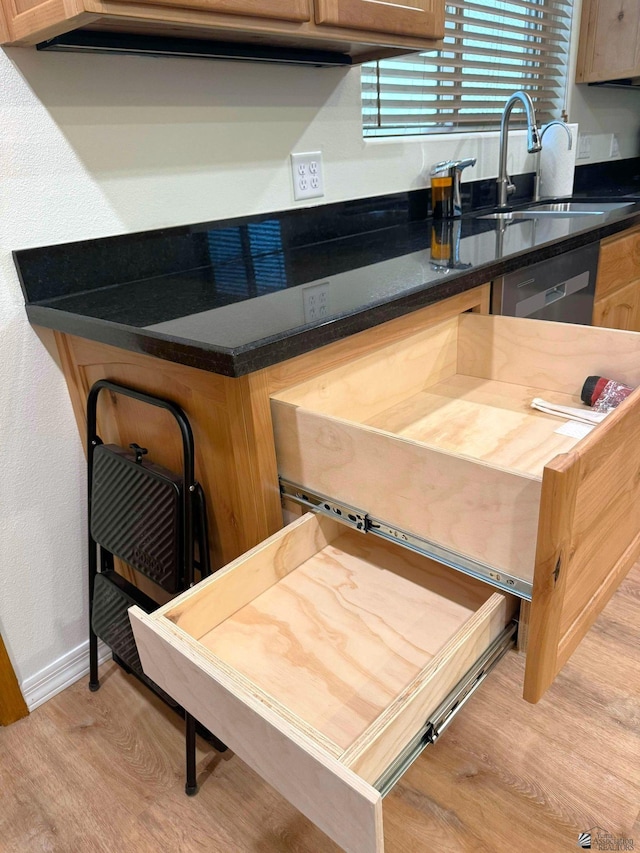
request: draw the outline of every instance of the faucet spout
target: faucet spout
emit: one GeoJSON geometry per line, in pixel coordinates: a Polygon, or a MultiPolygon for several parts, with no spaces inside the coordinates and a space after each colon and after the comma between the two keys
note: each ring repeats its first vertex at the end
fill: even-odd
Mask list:
{"type": "Polygon", "coordinates": [[[530,154],[541,150],[541,136],[537,125],[534,105],[528,93],[523,91],[516,91],[507,101],[503,110],[500,129],[500,148],[499,171],[497,182],[499,207],[506,207],[508,195],[515,191],[515,187],[511,183],[507,171],[507,155],[509,120],[514,107],[519,101],[525,111],[527,119],[527,148],[530,154]]]}

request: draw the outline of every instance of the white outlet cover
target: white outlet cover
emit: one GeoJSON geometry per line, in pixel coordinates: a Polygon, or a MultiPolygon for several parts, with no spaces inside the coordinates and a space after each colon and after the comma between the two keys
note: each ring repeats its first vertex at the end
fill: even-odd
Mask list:
{"type": "Polygon", "coordinates": [[[591,136],[588,134],[578,134],[578,145],[576,159],[588,159],[591,155],[591,136]]]}
{"type": "Polygon", "coordinates": [[[324,183],[322,161],[322,155],[320,151],[301,153],[291,153],[291,166],[294,196],[295,200],[324,197],[324,183]]]}
{"type": "Polygon", "coordinates": [[[611,134],[610,153],[610,158],[620,158],[620,153],[619,140],[617,134],[611,134]]]}

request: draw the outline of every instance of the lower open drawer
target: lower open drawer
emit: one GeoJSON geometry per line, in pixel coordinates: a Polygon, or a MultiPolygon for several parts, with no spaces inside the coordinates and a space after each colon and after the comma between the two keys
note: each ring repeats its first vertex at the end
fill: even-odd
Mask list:
{"type": "Polygon", "coordinates": [[[129,612],[144,672],[233,749],[241,758],[348,852],[382,851],[381,791],[398,772],[398,764],[418,741],[432,713],[497,642],[514,616],[516,600],[394,544],[348,529],[330,519],[307,514],[219,572],[150,615],[135,607],[129,612]]]}

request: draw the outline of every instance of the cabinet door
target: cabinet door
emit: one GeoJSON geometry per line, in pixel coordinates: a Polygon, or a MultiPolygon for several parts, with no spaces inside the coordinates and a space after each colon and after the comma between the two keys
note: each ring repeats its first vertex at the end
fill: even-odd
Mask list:
{"type": "Polygon", "coordinates": [[[594,305],[593,320],[593,325],[632,331],[640,331],[640,279],[630,283],[604,298],[596,301],[594,305]]]}
{"type": "Polygon", "coordinates": [[[444,37],[444,0],[392,0],[382,3],[365,0],[315,0],[315,19],[317,24],[334,26],[351,29],[358,29],[400,35],[438,39],[444,37]]]}
{"type": "Polygon", "coordinates": [[[576,82],[596,82],[640,75],[640,0],[586,0],[583,4],[576,75],[576,82]]]}
{"type": "Polygon", "coordinates": [[[288,21],[310,21],[310,0],[141,0],[141,2],[153,5],[170,5],[175,7],[204,9],[211,12],[233,15],[248,16],[258,18],[270,18],[288,21]]]}

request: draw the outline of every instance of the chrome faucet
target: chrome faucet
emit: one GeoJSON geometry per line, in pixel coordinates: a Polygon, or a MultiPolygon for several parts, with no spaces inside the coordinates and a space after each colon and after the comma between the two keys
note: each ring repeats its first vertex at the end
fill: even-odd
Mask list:
{"type": "MultiPolygon", "coordinates": [[[[540,134],[541,149],[544,135],[549,128],[553,126],[561,126],[567,134],[568,138],[568,151],[572,150],[572,146],[573,142],[571,130],[566,123],[560,120],[553,120],[544,126],[540,134]]],[[[538,155],[536,172],[535,173],[534,184],[533,201],[538,201],[540,198],[540,184],[541,182],[540,155],[538,155]]]]}
{"type": "Polygon", "coordinates": [[[498,207],[507,207],[507,197],[515,191],[515,187],[511,182],[507,172],[507,160],[508,128],[511,111],[519,100],[527,113],[527,148],[530,153],[535,153],[541,150],[541,141],[537,125],[534,106],[530,96],[525,91],[516,91],[507,101],[503,110],[500,129],[500,149],[499,174],[497,179],[498,207]]]}

